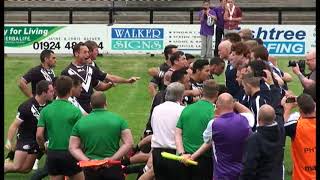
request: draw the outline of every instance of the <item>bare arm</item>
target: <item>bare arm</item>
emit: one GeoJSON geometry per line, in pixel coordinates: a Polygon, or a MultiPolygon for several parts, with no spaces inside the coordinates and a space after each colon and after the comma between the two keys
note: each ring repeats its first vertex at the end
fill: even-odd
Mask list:
{"type": "Polygon", "coordinates": [[[311,79],[306,78],[300,71],[299,66],[297,63],[295,67],[292,67],[292,71],[297,75],[301,83],[304,88],[308,87],[315,83],[315,81],[311,79]]]}
{"type": "Polygon", "coordinates": [[[235,102],[234,107],[235,110],[240,113],[252,113],[250,109],[249,109],[245,106],[238,102],[235,102]]]}
{"type": "Polygon", "coordinates": [[[154,97],[157,93],[157,88],[156,90],[157,86],[155,83],[150,82],[148,86],[148,90],[151,96],[154,97]]]}
{"type": "Polygon", "coordinates": [[[211,142],[209,143],[203,143],[201,147],[195,152],[191,155],[191,159],[194,160],[196,159],[211,148],[211,142]]]}
{"type": "Polygon", "coordinates": [[[131,130],[130,129],[126,129],[121,132],[121,137],[122,143],[123,143],[119,149],[111,158],[111,159],[116,160],[121,160],[122,157],[132,148],[133,144],[133,138],[131,132],[131,130]]]}
{"type": "MultiPolygon", "coordinates": [[[[292,109],[297,106],[297,105],[296,101],[295,103],[286,103],[287,98],[287,96],[284,96],[281,101],[281,105],[283,106],[284,110],[283,115],[285,124],[286,123],[287,123],[291,113],[292,109]]],[[[288,96],[288,97],[292,97],[293,96],[288,96]]]]}
{"type": "Polygon", "coordinates": [[[183,145],[182,136],[182,129],[178,128],[176,128],[175,133],[176,150],[180,155],[180,153],[184,154],[185,153],[183,145]]]}
{"type": "Polygon", "coordinates": [[[142,139],[138,144],[139,147],[143,146],[143,145],[148,143],[151,142],[152,136],[153,135],[148,135],[148,136],[142,139]]]}
{"type": "Polygon", "coordinates": [[[81,139],[79,137],[75,136],[70,136],[69,143],[69,151],[72,155],[73,157],[79,161],[85,161],[90,160],[83,152],[81,148],[81,139]]]}
{"type": "Polygon", "coordinates": [[[28,97],[33,97],[31,90],[29,89],[26,81],[24,78],[21,78],[19,82],[19,85],[18,85],[20,89],[23,93],[24,94],[28,97]]]}
{"type": "Polygon", "coordinates": [[[36,140],[40,148],[41,149],[45,149],[44,145],[45,141],[44,135],[45,129],[44,127],[38,127],[37,129],[36,136],[36,140]]]}
{"type": "Polygon", "coordinates": [[[122,77],[115,75],[107,74],[106,79],[110,80],[115,83],[133,83],[140,79],[140,77],[131,77],[128,79],[126,79],[122,77]]]}
{"type": "Polygon", "coordinates": [[[15,135],[16,135],[17,130],[23,121],[19,120],[20,119],[15,119],[10,126],[8,130],[7,140],[6,144],[6,148],[9,150],[12,150],[13,149],[12,145],[15,143],[13,143],[15,135]]]}
{"type": "Polygon", "coordinates": [[[100,91],[105,91],[113,87],[115,85],[111,82],[107,82],[109,83],[103,82],[99,82],[99,83],[95,88],[95,90],[100,91]]]}

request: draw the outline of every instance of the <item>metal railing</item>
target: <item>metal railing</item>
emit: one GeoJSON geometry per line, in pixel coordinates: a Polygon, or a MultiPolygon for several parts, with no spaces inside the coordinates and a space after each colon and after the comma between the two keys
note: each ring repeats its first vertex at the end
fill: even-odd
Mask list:
{"type": "MultiPolygon", "coordinates": [[[[145,12],[149,12],[149,23],[153,25],[154,12],[159,11],[174,11],[189,12],[190,16],[190,24],[194,24],[194,11],[198,11],[202,8],[196,8],[174,7],[26,7],[4,7],[4,11],[28,11],[28,24],[32,24],[32,11],[69,11],[69,24],[73,24],[73,12],[78,11],[104,11],[109,12],[109,20],[108,24],[113,24],[114,20],[115,12],[122,11],[128,11],[135,12],[133,11],[145,12]]],[[[265,11],[274,12],[278,12],[278,24],[282,24],[282,12],[289,12],[312,11],[316,12],[316,7],[243,7],[240,9],[244,12],[261,12],[265,11]]]]}

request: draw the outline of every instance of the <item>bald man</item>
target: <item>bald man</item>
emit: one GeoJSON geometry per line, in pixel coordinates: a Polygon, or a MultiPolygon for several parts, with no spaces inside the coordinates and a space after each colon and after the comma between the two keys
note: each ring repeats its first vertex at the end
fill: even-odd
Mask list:
{"type": "Polygon", "coordinates": [[[220,58],[224,60],[228,60],[229,58],[230,52],[231,54],[231,48],[232,44],[229,40],[225,40],[221,42],[218,47],[218,53],[220,58]]]}
{"type": "Polygon", "coordinates": [[[275,119],[275,110],[270,105],[264,104],[266,105],[261,106],[258,116],[259,126],[256,133],[255,133],[248,138],[246,149],[244,156],[244,167],[240,179],[252,180],[257,179],[282,179],[283,175],[283,171],[282,167],[283,163],[283,156],[284,150],[282,145],[280,129],[275,119]]]}
{"type": "Polygon", "coordinates": [[[252,125],[254,120],[252,112],[247,108],[243,105],[238,102],[234,102],[233,98],[230,94],[226,93],[222,93],[218,98],[216,102],[216,116],[213,120],[208,123],[208,127],[203,134],[204,143],[196,152],[192,154],[190,159],[196,159],[203,153],[210,148],[211,144],[213,149],[213,160],[214,168],[213,179],[220,179],[237,180],[239,177],[243,167],[242,162],[243,155],[245,147],[245,142],[248,137],[251,133],[251,129],[250,125],[252,125]],[[236,113],[236,111],[240,113],[236,113]]]}
{"type": "MultiPolygon", "coordinates": [[[[127,121],[118,115],[105,109],[107,105],[106,101],[106,97],[104,93],[96,90],[91,96],[91,100],[90,102],[93,109],[90,114],[80,119],[74,126],[72,130],[69,142],[69,150],[73,157],[79,161],[86,160],[100,160],[104,159],[117,160],[121,160],[124,155],[131,149],[133,142],[131,131],[128,127],[127,121]],[[121,147],[119,143],[121,139],[121,147]]],[[[90,168],[84,169],[85,179],[95,180],[102,179],[124,180],[125,178],[120,165],[115,165],[110,167],[90,168]]]]}
{"type": "Polygon", "coordinates": [[[316,50],[317,49],[313,48],[305,55],[306,64],[311,72],[305,77],[302,73],[303,72],[300,72],[299,66],[297,63],[295,67],[292,67],[292,69],[293,73],[297,75],[301,83],[304,88],[308,87],[313,84],[316,83],[316,50]]]}

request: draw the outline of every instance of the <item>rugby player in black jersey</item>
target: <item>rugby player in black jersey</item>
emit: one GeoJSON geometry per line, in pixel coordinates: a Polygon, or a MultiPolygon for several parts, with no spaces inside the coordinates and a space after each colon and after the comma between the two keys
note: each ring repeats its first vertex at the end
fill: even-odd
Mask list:
{"type": "Polygon", "coordinates": [[[44,106],[45,107],[47,103],[53,99],[54,94],[54,90],[51,82],[45,80],[41,80],[36,86],[36,95],[30,98],[19,106],[17,115],[15,119],[10,126],[8,130],[7,141],[5,146],[8,150],[15,151],[13,162],[5,162],[4,167],[4,173],[11,173],[15,172],[22,173],[28,173],[32,168],[36,159],[38,153],[40,153],[39,147],[36,140],[36,134],[38,119],[40,115],[40,112],[44,106]],[[13,143],[16,135],[16,144],[13,143]]]}

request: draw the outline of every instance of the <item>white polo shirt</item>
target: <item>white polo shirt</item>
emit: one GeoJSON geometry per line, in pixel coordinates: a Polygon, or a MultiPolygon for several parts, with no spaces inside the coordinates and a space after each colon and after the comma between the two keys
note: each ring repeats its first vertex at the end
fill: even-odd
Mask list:
{"type": "Polygon", "coordinates": [[[179,103],[168,101],[165,102],[155,107],[152,114],[151,119],[151,124],[153,131],[153,133],[151,143],[151,147],[154,148],[167,148],[176,149],[175,138],[175,132],[176,126],[182,111],[184,108],[184,106],[181,106],[179,103]]]}

